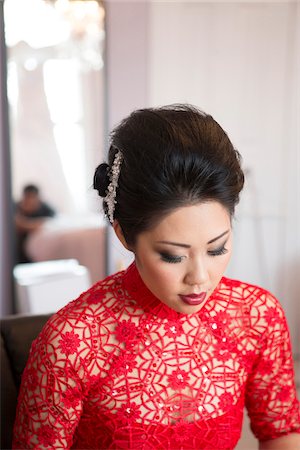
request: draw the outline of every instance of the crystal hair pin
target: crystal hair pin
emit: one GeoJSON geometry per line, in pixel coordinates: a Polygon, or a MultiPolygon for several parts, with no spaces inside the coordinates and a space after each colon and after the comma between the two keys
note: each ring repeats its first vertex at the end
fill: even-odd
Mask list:
{"type": "Polygon", "coordinates": [[[120,173],[120,168],[123,158],[122,151],[118,150],[115,155],[113,163],[110,172],[109,176],[110,182],[107,189],[107,193],[104,199],[107,205],[107,215],[109,220],[112,225],[114,218],[114,213],[116,201],[116,191],[118,186],[118,182],[120,173]]]}

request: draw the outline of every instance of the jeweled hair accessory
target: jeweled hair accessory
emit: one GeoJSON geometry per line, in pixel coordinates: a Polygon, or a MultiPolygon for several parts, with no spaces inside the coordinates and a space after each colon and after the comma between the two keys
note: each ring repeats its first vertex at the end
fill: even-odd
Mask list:
{"type": "Polygon", "coordinates": [[[114,218],[114,213],[116,201],[116,191],[118,186],[118,182],[120,173],[120,168],[123,158],[122,151],[118,150],[115,155],[111,170],[109,176],[110,182],[107,189],[107,193],[104,199],[107,205],[107,215],[109,220],[112,225],[114,218]]]}

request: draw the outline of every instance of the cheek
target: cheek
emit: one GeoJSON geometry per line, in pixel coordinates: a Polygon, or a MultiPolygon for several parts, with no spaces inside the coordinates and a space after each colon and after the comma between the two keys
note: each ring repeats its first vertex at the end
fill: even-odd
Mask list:
{"type": "Polygon", "coordinates": [[[216,257],[216,261],[211,264],[211,273],[214,278],[221,278],[223,275],[229,263],[231,255],[231,252],[228,252],[227,254],[220,257],[216,257]]]}
{"type": "Polygon", "coordinates": [[[176,264],[158,263],[156,260],[155,264],[151,264],[147,266],[146,272],[144,270],[144,274],[156,291],[165,292],[165,293],[170,291],[170,289],[174,288],[180,277],[179,268],[176,264]]]}
{"type": "Polygon", "coordinates": [[[170,263],[169,265],[165,263],[161,264],[157,263],[152,266],[152,270],[151,270],[153,278],[154,278],[160,283],[167,283],[173,281],[173,283],[176,276],[176,271],[174,267],[172,269],[172,265],[170,263]]]}
{"type": "Polygon", "coordinates": [[[224,257],[219,260],[217,265],[216,268],[216,276],[222,277],[227,267],[230,260],[231,253],[229,251],[224,257]]]}

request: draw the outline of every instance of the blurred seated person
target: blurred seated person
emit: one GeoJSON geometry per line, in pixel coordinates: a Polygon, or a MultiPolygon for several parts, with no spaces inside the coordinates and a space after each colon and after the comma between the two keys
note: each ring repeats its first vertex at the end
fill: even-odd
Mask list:
{"type": "Polygon", "coordinates": [[[55,211],[46,203],[41,200],[39,188],[36,185],[31,184],[24,186],[21,200],[15,204],[15,210],[16,241],[16,256],[17,260],[16,263],[21,263],[32,262],[26,254],[25,245],[28,235],[41,227],[46,218],[52,217],[55,215],[55,211]]]}

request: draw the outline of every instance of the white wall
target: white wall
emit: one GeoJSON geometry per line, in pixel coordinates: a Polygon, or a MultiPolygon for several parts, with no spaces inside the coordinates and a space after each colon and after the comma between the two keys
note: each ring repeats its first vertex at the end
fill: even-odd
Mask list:
{"type": "MultiPolygon", "coordinates": [[[[117,123],[135,109],[147,106],[148,100],[148,47],[148,31],[149,7],[147,3],[123,2],[107,1],[106,6],[106,66],[107,126],[107,135],[117,123]]],[[[108,273],[112,273],[128,265],[132,258],[131,254],[122,247],[117,240],[111,227],[108,226],[108,258],[107,265],[108,273]]]]}

